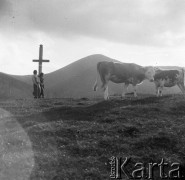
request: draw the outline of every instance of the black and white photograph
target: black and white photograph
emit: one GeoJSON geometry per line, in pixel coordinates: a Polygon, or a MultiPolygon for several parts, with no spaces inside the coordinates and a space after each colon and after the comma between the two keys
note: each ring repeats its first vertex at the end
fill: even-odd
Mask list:
{"type": "Polygon", "coordinates": [[[113,179],[126,180],[134,179],[148,180],[177,179],[181,180],[185,179],[185,0],[0,0],[0,180],[109,180],[113,179]]]}

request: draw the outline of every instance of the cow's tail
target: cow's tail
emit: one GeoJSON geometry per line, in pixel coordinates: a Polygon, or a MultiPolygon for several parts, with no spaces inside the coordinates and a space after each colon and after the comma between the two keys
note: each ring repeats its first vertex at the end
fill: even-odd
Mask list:
{"type": "Polygon", "coordinates": [[[97,65],[97,75],[96,80],[94,84],[93,89],[95,91],[97,91],[98,87],[98,78],[100,75],[99,67],[100,65],[100,61],[97,65]]]}
{"type": "Polygon", "coordinates": [[[94,84],[93,89],[95,91],[97,91],[98,88],[97,77],[96,80],[94,84]]]}
{"type": "Polygon", "coordinates": [[[102,82],[102,88],[105,83],[105,81],[101,73],[100,68],[101,62],[98,62],[97,65],[97,75],[96,80],[94,84],[93,89],[95,91],[97,91],[98,87],[98,79],[100,76],[100,78],[102,82]]]}

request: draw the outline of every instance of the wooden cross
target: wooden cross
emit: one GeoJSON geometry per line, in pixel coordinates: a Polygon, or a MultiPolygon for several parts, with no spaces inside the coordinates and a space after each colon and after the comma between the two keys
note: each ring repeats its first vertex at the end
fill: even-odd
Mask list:
{"type": "Polygon", "coordinates": [[[49,62],[49,60],[44,60],[43,57],[43,45],[40,45],[39,52],[39,59],[37,59],[35,60],[34,58],[33,62],[39,62],[38,71],[38,75],[39,73],[39,76],[42,71],[42,62],[49,62]]]}

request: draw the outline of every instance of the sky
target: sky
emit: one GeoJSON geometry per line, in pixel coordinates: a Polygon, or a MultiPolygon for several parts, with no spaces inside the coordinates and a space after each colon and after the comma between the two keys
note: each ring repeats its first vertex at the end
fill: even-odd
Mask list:
{"type": "Polygon", "coordinates": [[[51,61],[43,64],[43,73],[50,73],[84,57],[94,54],[102,54],[111,58],[124,62],[130,62],[139,64],[143,66],[161,66],[165,65],[172,66],[185,66],[185,0],[90,0],[0,0],[0,72],[18,75],[25,75],[32,74],[33,70],[38,68],[38,64],[31,61],[39,57],[39,45],[43,43],[43,58],[51,61]]]}

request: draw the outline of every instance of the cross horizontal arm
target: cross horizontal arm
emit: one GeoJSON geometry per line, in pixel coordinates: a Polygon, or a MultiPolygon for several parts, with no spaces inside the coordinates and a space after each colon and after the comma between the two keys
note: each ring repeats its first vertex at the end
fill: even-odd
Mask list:
{"type": "Polygon", "coordinates": [[[33,62],[49,62],[51,60],[33,60],[33,62]]]}
{"type": "Polygon", "coordinates": [[[42,62],[49,62],[51,60],[42,60],[42,62]]]}

